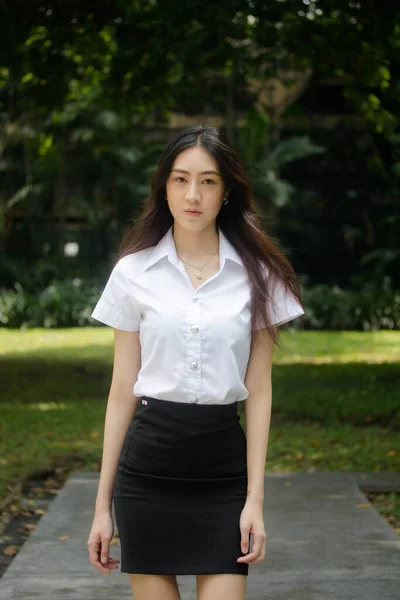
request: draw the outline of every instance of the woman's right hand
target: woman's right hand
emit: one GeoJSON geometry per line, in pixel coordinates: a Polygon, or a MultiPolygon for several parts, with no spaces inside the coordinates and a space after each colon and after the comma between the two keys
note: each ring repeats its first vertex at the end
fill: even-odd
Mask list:
{"type": "Polygon", "coordinates": [[[110,569],[117,569],[120,561],[112,558],[109,555],[109,548],[111,540],[113,536],[114,529],[112,519],[111,511],[107,511],[100,513],[96,513],[93,522],[87,543],[89,552],[90,563],[100,571],[106,574],[110,574],[110,569]]]}

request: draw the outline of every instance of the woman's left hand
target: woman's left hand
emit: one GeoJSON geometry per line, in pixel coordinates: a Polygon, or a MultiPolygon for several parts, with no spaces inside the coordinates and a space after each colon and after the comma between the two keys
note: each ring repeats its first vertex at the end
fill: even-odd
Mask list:
{"type": "Polygon", "coordinates": [[[237,559],[237,562],[252,564],[260,563],[264,560],[266,553],[266,534],[264,525],[262,505],[257,503],[246,502],[241,514],[240,520],[241,540],[241,551],[246,555],[237,559]],[[253,540],[253,545],[251,553],[246,554],[249,550],[249,537],[251,533],[253,540]]]}

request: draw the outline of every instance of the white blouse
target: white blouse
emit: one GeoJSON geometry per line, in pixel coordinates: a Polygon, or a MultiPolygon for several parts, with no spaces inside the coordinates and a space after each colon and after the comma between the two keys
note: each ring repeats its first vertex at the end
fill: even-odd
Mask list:
{"type": "MultiPolygon", "coordinates": [[[[246,272],[239,254],[219,228],[220,256],[220,270],[195,289],[182,262],[177,255],[171,227],[157,245],[123,257],[114,267],[91,316],[95,319],[111,327],[128,331],[140,330],[141,366],[133,391],[137,397],[146,396],[173,401],[203,404],[226,404],[244,400],[249,396],[244,383],[250,352],[251,334],[250,289],[246,272]]],[[[292,295],[284,295],[280,284],[273,289],[277,307],[271,314],[273,324],[282,324],[304,314],[303,308],[292,295]]],[[[258,320],[257,329],[264,325],[258,320]]]]}

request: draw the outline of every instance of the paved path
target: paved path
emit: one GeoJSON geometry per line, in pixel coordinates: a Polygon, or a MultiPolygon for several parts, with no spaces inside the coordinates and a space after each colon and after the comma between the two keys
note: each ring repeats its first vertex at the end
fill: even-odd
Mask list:
{"type": "MultiPolygon", "coordinates": [[[[249,568],[247,600],[400,600],[400,538],[372,506],[363,507],[368,501],[356,482],[368,480],[368,486],[372,487],[371,476],[354,476],[339,472],[319,472],[291,474],[267,474],[265,480],[265,519],[267,534],[267,559],[261,564],[249,568]]],[[[71,476],[9,567],[0,581],[0,600],[105,600],[111,598],[122,600],[132,600],[128,576],[118,571],[106,576],[90,566],[86,544],[92,520],[99,473],[77,472],[71,476]],[[60,541],[59,536],[68,536],[68,541],[60,541]]],[[[182,600],[195,600],[195,577],[179,577],[182,600]]],[[[384,474],[381,478],[386,487],[392,479],[393,485],[400,486],[400,474],[384,474]]],[[[119,544],[111,547],[111,555],[119,559],[119,544]]]]}

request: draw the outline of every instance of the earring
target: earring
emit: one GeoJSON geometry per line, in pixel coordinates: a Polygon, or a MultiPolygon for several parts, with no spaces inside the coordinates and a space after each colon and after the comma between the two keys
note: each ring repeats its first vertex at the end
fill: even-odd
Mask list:
{"type": "Polygon", "coordinates": [[[228,199],[226,198],[225,197],[224,204],[228,204],[228,199]]]}

